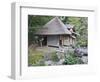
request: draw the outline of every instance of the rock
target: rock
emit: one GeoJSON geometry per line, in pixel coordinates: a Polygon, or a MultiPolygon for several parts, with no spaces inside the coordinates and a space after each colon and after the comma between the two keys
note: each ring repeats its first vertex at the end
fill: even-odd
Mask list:
{"type": "Polygon", "coordinates": [[[82,57],[83,56],[87,56],[88,54],[87,48],[77,48],[73,51],[75,52],[77,56],[82,57]]]}
{"type": "Polygon", "coordinates": [[[56,54],[59,60],[60,59],[61,59],[65,57],[64,54],[65,53],[61,53],[60,52],[56,53],[56,54]]]}
{"type": "Polygon", "coordinates": [[[50,60],[46,61],[45,60],[45,65],[49,66],[52,65],[52,61],[50,60]]]}
{"type": "Polygon", "coordinates": [[[58,63],[58,65],[62,65],[64,61],[64,59],[60,59],[58,63]]]}
{"type": "Polygon", "coordinates": [[[49,59],[50,61],[51,57],[50,53],[45,53],[44,58],[47,62],[49,59]]]}
{"type": "Polygon", "coordinates": [[[85,65],[86,64],[88,63],[88,57],[86,56],[82,56],[81,59],[85,65]]]}

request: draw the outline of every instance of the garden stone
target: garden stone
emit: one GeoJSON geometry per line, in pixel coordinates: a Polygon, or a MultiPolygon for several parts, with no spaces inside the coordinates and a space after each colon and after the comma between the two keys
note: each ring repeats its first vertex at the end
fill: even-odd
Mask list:
{"type": "Polygon", "coordinates": [[[82,56],[81,60],[82,60],[84,64],[87,64],[88,62],[88,57],[86,56],[82,56]]]}
{"type": "Polygon", "coordinates": [[[58,63],[58,65],[62,65],[65,60],[64,59],[60,59],[58,63]]]}
{"type": "Polygon", "coordinates": [[[87,48],[77,48],[73,51],[75,52],[77,56],[81,57],[86,55],[87,57],[88,53],[87,48]]]}
{"type": "Polygon", "coordinates": [[[59,60],[60,59],[61,59],[65,57],[64,53],[58,52],[56,54],[59,60]]]}
{"type": "Polygon", "coordinates": [[[50,60],[51,58],[50,53],[45,53],[44,58],[46,61],[50,60]]]}
{"type": "Polygon", "coordinates": [[[49,65],[48,66],[52,65],[52,61],[50,59],[49,61],[45,61],[45,65],[49,65]]]}

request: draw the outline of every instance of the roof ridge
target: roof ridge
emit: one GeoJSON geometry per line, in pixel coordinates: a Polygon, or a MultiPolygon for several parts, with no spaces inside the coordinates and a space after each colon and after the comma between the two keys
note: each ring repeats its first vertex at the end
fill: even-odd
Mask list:
{"type": "Polygon", "coordinates": [[[66,33],[66,31],[70,33],[71,35],[71,32],[67,29],[65,24],[58,18],[57,18],[60,24],[64,26],[62,27],[65,33],[66,33]]]}

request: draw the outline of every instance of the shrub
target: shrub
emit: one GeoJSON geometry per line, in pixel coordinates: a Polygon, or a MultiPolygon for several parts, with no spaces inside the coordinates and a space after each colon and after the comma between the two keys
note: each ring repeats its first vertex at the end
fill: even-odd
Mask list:
{"type": "Polygon", "coordinates": [[[65,62],[64,60],[63,64],[68,65],[78,64],[82,64],[83,62],[77,57],[76,57],[74,52],[71,52],[69,50],[65,57],[65,62]]]}
{"type": "Polygon", "coordinates": [[[52,52],[51,55],[51,60],[55,62],[59,61],[59,59],[56,53],[57,52],[52,52]]]}

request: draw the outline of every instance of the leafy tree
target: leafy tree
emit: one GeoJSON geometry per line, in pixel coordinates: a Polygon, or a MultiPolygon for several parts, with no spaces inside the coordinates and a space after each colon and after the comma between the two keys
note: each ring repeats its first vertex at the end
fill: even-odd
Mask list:
{"type": "Polygon", "coordinates": [[[40,39],[40,37],[38,37],[36,38],[35,34],[38,29],[43,27],[43,25],[44,25],[54,17],[52,16],[46,16],[32,15],[28,15],[28,41],[29,45],[32,44],[34,44],[38,42],[36,41],[40,39]]]}
{"type": "Polygon", "coordinates": [[[76,46],[87,46],[87,44],[88,40],[87,42],[88,36],[88,28],[87,30],[88,24],[88,18],[86,17],[65,17],[64,20],[61,20],[66,24],[70,24],[74,25],[74,26],[76,33],[77,33],[81,36],[77,36],[76,42],[76,46]]]}

